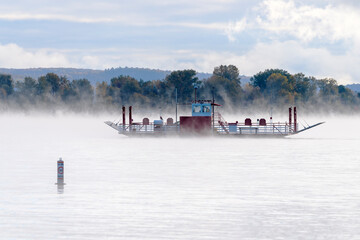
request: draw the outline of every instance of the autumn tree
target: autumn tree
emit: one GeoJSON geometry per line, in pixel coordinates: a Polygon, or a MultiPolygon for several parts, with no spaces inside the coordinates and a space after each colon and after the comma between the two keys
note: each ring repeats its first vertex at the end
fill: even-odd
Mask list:
{"type": "Polygon", "coordinates": [[[11,75],[1,74],[0,75],[0,98],[6,99],[9,95],[13,94],[14,90],[14,86],[13,81],[11,75]]]}
{"type": "Polygon", "coordinates": [[[237,67],[233,65],[221,65],[219,66],[214,68],[213,73],[214,76],[220,77],[226,79],[227,79],[232,82],[237,83],[238,85],[242,84],[240,82],[239,71],[237,67]]]}
{"type": "Polygon", "coordinates": [[[291,76],[291,74],[284,70],[280,69],[266,69],[265,71],[257,73],[252,78],[251,76],[250,83],[255,87],[259,87],[260,91],[263,92],[264,92],[267,87],[267,81],[271,74],[272,75],[273,73],[277,73],[282,75],[288,78],[288,80],[291,76]]]}
{"type": "Polygon", "coordinates": [[[198,78],[196,76],[196,71],[194,70],[180,70],[178,71],[174,71],[169,74],[165,79],[165,83],[171,92],[173,93],[172,96],[174,96],[174,89],[176,88],[178,92],[178,97],[179,101],[184,103],[187,102],[191,101],[193,99],[194,85],[195,84],[199,84],[198,78]]]}
{"type": "Polygon", "coordinates": [[[94,89],[89,80],[85,79],[79,79],[77,80],[73,80],[70,85],[72,89],[74,89],[77,94],[79,100],[83,102],[93,103],[94,93],[94,89]]]}
{"type": "Polygon", "coordinates": [[[37,98],[37,84],[36,80],[30,77],[26,77],[25,76],[24,81],[17,81],[15,84],[16,93],[17,99],[20,104],[25,103],[35,103],[37,98]]]}
{"type": "Polygon", "coordinates": [[[324,78],[326,79],[321,79],[317,81],[317,85],[319,89],[319,97],[324,101],[328,103],[335,102],[338,100],[338,95],[339,91],[337,82],[335,79],[329,78],[324,78]]]}
{"type": "Polygon", "coordinates": [[[295,80],[295,84],[294,89],[296,94],[295,97],[295,101],[308,102],[308,101],[316,96],[316,90],[317,88],[316,83],[316,79],[313,77],[306,77],[303,73],[299,73],[294,75],[293,76],[295,80]]]}
{"type": "Polygon", "coordinates": [[[110,92],[113,98],[116,103],[125,104],[126,104],[138,101],[137,100],[136,98],[140,97],[138,93],[141,93],[141,89],[138,81],[135,79],[129,76],[119,76],[119,77],[111,79],[111,83],[110,84],[111,90],[110,92]]]}
{"type": "Polygon", "coordinates": [[[343,104],[355,103],[356,101],[356,100],[355,96],[351,90],[343,85],[339,85],[338,88],[338,92],[340,99],[341,100],[343,104]]]}
{"type": "Polygon", "coordinates": [[[237,67],[233,65],[220,65],[222,66],[215,67],[213,71],[213,75],[208,79],[204,81],[202,92],[206,98],[212,98],[213,94],[218,103],[224,104],[227,100],[232,102],[228,104],[236,104],[240,102],[243,92],[240,83],[239,71],[237,67]]]}
{"type": "Polygon", "coordinates": [[[112,96],[114,95],[113,91],[109,85],[104,81],[100,82],[99,81],[96,85],[95,94],[95,99],[97,104],[102,105],[109,105],[113,104],[113,100],[114,101],[112,96]]]}

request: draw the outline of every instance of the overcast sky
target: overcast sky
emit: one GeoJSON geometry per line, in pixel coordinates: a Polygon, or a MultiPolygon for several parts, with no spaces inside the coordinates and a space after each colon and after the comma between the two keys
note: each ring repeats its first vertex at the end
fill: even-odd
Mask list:
{"type": "Polygon", "coordinates": [[[341,83],[360,83],[360,1],[354,0],[228,0],[154,0],[150,1],[138,0],[127,1],[119,0],[77,0],[48,1],[44,0],[2,0],[0,4],[0,67],[15,68],[46,67],[75,67],[101,69],[115,67],[144,67],[167,70],[194,69],[200,72],[212,72],[213,68],[221,64],[232,64],[238,67],[241,74],[251,75],[268,68],[281,68],[293,73],[302,72],[307,75],[319,77],[333,77],[341,83]]]}

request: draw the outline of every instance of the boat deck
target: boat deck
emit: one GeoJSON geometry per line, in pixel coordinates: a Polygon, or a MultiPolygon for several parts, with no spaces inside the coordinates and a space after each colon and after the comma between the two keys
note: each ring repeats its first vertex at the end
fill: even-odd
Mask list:
{"type": "MultiPolygon", "coordinates": [[[[250,126],[243,124],[232,125],[222,123],[220,124],[215,124],[212,131],[203,132],[204,135],[223,135],[230,136],[228,135],[241,136],[287,136],[293,134],[293,127],[285,123],[273,123],[265,125],[254,124],[250,126]]],[[[191,135],[191,133],[183,133],[179,124],[177,123],[170,125],[163,125],[159,126],[152,123],[145,125],[141,123],[125,124],[115,124],[111,122],[106,122],[106,124],[118,130],[119,134],[130,135],[191,135]]]]}

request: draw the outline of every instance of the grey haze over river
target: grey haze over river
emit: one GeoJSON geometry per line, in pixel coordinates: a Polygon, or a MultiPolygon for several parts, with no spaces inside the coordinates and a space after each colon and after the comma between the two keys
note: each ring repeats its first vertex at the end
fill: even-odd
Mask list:
{"type": "Polygon", "coordinates": [[[0,239],[257,239],[360,239],[360,138],[359,117],[321,119],[317,121],[327,120],[326,124],[297,136],[286,139],[148,138],[124,138],[103,123],[108,117],[38,116],[0,115],[0,239]],[[65,187],[63,191],[56,188],[56,162],[60,156],[65,162],[65,187]]]}

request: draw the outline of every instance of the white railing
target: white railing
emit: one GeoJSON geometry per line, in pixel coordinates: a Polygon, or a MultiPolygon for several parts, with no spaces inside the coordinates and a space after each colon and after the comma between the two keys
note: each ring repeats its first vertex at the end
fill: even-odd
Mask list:
{"type": "Polygon", "coordinates": [[[272,123],[274,124],[270,124],[264,125],[266,126],[255,124],[257,125],[250,125],[252,126],[242,124],[232,125],[225,124],[223,125],[215,125],[215,131],[219,134],[230,134],[237,135],[235,134],[252,135],[258,134],[267,135],[286,135],[291,134],[293,133],[294,125],[290,126],[288,124],[282,123],[272,123]]]}
{"type": "Polygon", "coordinates": [[[179,131],[179,126],[174,124],[175,125],[157,125],[151,124],[147,125],[136,123],[132,124],[124,124],[126,125],[120,124],[116,126],[118,126],[117,128],[119,132],[120,133],[124,134],[129,133],[143,133],[170,132],[175,132],[179,131]]]}
{"type": "MultiPolygon", "coordinates": [[[[294,133],[294,123],[290,126],[286,123],[270,123],[264,126],[258,124],[254,124],[250,126],[244,124],[230,125],[225,122],[220,125],[219,123],[215,123],[214,132],[221,135],[223,134],[236,135],[257,135],[255,134],[264,135],[288,135],[294,133]]],[[[135,123],[131,125],[127,124],[123,125],[123,124],[112,125],[112,127],[116,127],[120,134],[136,134],[159,133],[180,133],[180,126],[176,124],[170,125],[155,125],[152,123],[148,125],[144,125],[141,123],[135,123]]]]}

